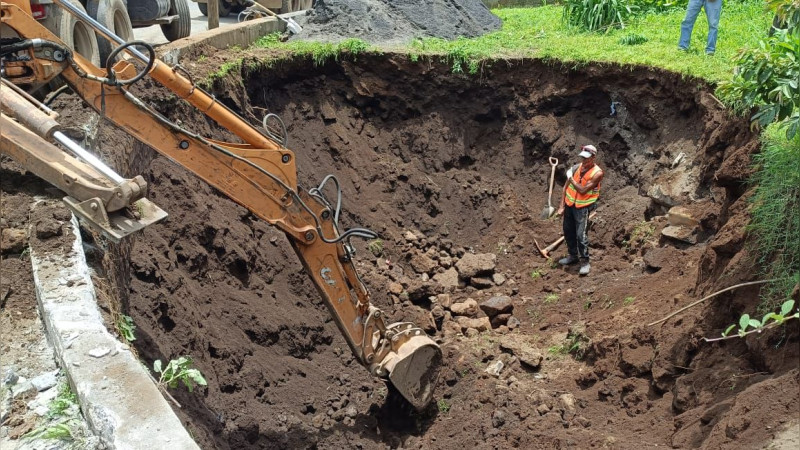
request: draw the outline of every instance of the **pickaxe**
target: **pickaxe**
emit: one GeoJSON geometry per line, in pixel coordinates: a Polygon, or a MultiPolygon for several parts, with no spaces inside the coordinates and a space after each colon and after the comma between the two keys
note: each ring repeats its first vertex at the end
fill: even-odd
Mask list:
{"type": "Polygon", "coordinates": [[[534,239],[535,246],[541,255],[546,259],[550,259],[550,252],[556,249],[564,240],[564,236],[561,236],[554,242],[543,249],[540,246],[538,242],[534,239]]]}
{"type": "MultiPolygon", "coordinates": [[[[535,246],[541,255],[546,259],[550,259],[550,252],[556,249],[565,239],[563,235],[555,241],[543,249],[540,246],[536,239],[534,239],[535,246]]],[[[591,225],[591,221],[596,217],[596,211],[592,211],[589,215],[588,220],[590,221],[587,225],[587,227],[591,225]]]]}

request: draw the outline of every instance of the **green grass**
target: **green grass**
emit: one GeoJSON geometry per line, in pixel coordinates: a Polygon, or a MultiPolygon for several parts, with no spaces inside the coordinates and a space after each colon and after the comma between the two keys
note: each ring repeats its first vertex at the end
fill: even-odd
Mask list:
{"type": "MultiPolygon", "coordinates": [[[[730,79],[733,69],[732,57],[742,48],[756,46],[759,38],[765,35],[771,20],[761,0],[749,0],[742,2],[727,2],[722,13],[716,56],[708,57],[702,52],[707,34],[707,23],[704,14],[700,14],[695,25],[690,51],[682,54],[677,51],[680,24],[685,12],[683,8],[676,8],[663,13],[645,15],[630,20],[624,29],[615,29],[605,33],[579,32],[562,25],[563,6],[557,5],[536,7],[496,9],[492,12],[503,20],[502,30],[471,39],[444,40],[432,38],[415,40],[406,46],[390,50],[408,54],[412,62],[428,58],[444,62],[452,66],[454,72],[477,73],[491,60],[518,58],[539,58],[547,60],[559,60],[571,66],[581,66],[594,61],[626,65],[645,65],[662,68],[715,82],[730,79]],[[634,41],[647,40],[637,45],[626,45],[633,35],[639,36],[634,41]]],[[[354,38],[337,44],[293,41],[280,43],[279,36],[272,34],[264,37],[254,45],[258,47],[287,50],[287,58],[290,53],[312,57],[316,64],[321,64],[330,59],[338,60],[343,54],[356,57],[361,53],[382,51],[354,38]]]]}
{"type": "Polygon", "coordinates": [[[72,405],[77,405],[77,396],[71,391],[71,387],[67,382],[63,382],[59,388],[58,395],[48,404],[48,416],[52,418],[54,417],[63,416],[72,405]]]}
{"type": "Polygon", "coordinates": [[[547,304],[553,304],[558,302],[559,300],[559,295],[554,293],[551,293],[544,298],[544,303],[547,304]]]}
{"type": "Polygon", "coordinates": [[[755,251],[758,258],[758,266],[763,268],[764,276],[768,278],[780,278],[778,282],[772,284],[762,291],[762,302],[758,311],[762,313],[773,310],[784,301],[797,281],[797,277],[800,272],[800,134],[791,141],[787,141],[784,132],[776,126],[771,126],[762,135],[763,148],[761,153],[753,156],[758,169],[751,180],[756,189],[752,198],[751,219],[748,229],[754,240],[755,251]]]}

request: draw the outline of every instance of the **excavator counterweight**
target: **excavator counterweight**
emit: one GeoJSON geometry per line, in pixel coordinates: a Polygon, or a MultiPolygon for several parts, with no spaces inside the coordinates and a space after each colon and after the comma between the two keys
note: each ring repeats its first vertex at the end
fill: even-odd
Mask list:
{"type": "Polygon", "coordinates": [[[37,88],[59,76],[78,96],[114,125],[201,178],[257,216],[285,232],[357,360],[374,375],[388,381],[417,409],[424,409],[431,401],[442,359],[441,348],[416,325],[409,322],[386,324],[382,311],[371,304],[369,293],[355,270],[351,237],[373,239],[378,235],[364,228],[340,229],[338,222],[342,202],[330,203],[323,193],[328,180],[335,183],[339,200],[342,195],[334,176],[327,176],[318,187],[307,192],[298,189],[294,153],[285,147],[286,137],[260,131],[192,82],[180,66],[171,67],[156,58],[152,47],[140,41],[126,42],[67,0],[53,0],[54,4],[83,22],[116,47],[109,56],[106,70],[98,67],[68,47],[32,17],[29,1],[1,0],[0,7],[2,81],[3,133],[0,150],[69,194],[67,202],[82,219],[107,230],[120,227],[110,219],[108,212],[139,210],[141,216],[122,219],[144,226],[165,216],[161,210],[143,198],[147,186],[141,176],[127,181],[62,138],[55,116],[29,96],[23,101],[6,93],[22,87],[37,88]],[[230,143],[206,138],[167,119],[129,91],[128,87],[147,75],[238,137],[242,142],[230,143]],[[47,141],[55,141],[83,156],[74,166],[93,170],[66,169],[62,161],[72,158],[47,141]],[[145,65],[141,70],[125,59],[112,64],[121,52],[145,65]],[[28,109],[35,110],[44,127],[26,119],[28,109]],[[141,53],[137,47],[147,49],[147,55],[141,53]]]}

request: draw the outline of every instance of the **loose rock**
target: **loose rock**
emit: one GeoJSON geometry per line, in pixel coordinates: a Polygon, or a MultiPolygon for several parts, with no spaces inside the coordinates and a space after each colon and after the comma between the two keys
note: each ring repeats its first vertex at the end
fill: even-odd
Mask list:
{"type": "Polygon", "coordinates": [[[505,424],[506,420],[506,415],[504,411],[500,410],[495,410],[492,416],[492,421],[493,427],[498,428],[505,424]]]}
{"type": "Polygon", "coordinates": [[[446,290],[454,289],[459,287],[459,279],[457,270],[454,268],[449,268],[443,272],[433,275],[433,281],[437,283],[446,290]]]}
{"type": "Polygon", "coordinates": [[[463,331],[469,328],[473,328],[480,332],[487,331],[491,329],[491,324],[488,318],[489,317],[475,318],[461,317],[457,317],[457,322],[461,327],[463,331]]]}
{"type": "Polygon", "coordinates": [[[485,301],[480,304],[480,309],[490,317],[494,317],[501,314],[510,314],[513,310],[513,304],[510,297],[506,296],[497,296],[489,299],[490,300],[485,301]]]}
{"type": "Polygon", "coordinates": [[[17,254],[22,252],[28,243],[27,235],[24,229],[4,228],[0,233],[0,253],[5,254],[17,254]]]}
{"type": "Polygon", "coordinates": [[[450,306],[450,309],[454,315],[461,316],[475,316],[478,312],[478,306],[477,302],[473,299],[467,299],[465,302],[455,303],[450,306]]]}
{"type": "Polygon", "coordinates": [[[57,380],[58,370],[53,371],[44,373],[32,379],[31,383],[36,390],[40,392],[45,391],[51,388],[57,384],[57,380]]]}
{"type": "Polygon", "coordinates": [[[506,325],[508,321],[511,316],[510,314],[499,314],[491,319],[491,324],[493,328],[497,328],[501,326],[506,325]]]}
{"type": "Polygon", "coordinates": [[[493,287],[494,285],[493,281],[489,278],[485,277],[474,277],[470,279],[470,284],[474,287],[478,289],[487,289],[493,287]]]}
{"type": "Polygon", "coordinates": [[[492,376],[499,377],[499,376],[505,366],[501,360],[498,360],[493,363],[489,365],[485,371],[487,373],[492,376]]]}
{"type": "Polygon", "coordinates": [[[496,266],[496,255],[492,254],[473,254],[467,253],[455,264],[458,274],[463,278],[471,278],[476,276],[493,272],[496,266]]]}

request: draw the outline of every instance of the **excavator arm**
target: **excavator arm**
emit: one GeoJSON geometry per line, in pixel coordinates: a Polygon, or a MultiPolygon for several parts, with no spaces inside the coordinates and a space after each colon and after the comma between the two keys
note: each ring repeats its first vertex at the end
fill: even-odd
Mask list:
{"type": "MultiPolygon", "coordinates": [[[[286,233],[356,358],[376,376],[389,380],[410,403],[421,410],[430,402],[441,362],[441,350],[420,328],[409,322],[386,324],[382,311],[370,303],[368,291],[357,275],[352,259],[354,252],[349,243],[351,237],[373,238],[375,234],[368,230],[356,228],[341,232],[338,225],[340,203],[332,205],[321,192],[329,178],[308,193],[298,189],[294,154],[275,138],[261,132],[193,83],[188,74],[178,66],[170,67],[155,58],[151,48],[147,57],[66,1],[54,0],[58,5],[88,24],[129,54],[147,66],[139,73],[134,65],[123,60],[104,71],[66,48],[57,38],[33,19],[16,0],[3,0],[1,24],[14,30],[20,38],[13,44],[31,57],[14,59],[12,82],[31,85],[44,83],[52,73],[59,74],[85,102],[118,127],[190,171],[262,219],[274,225],[286,233]],[[153,110],[129,91],[128,86],[142,77],[145,73],[241,139],[244,143],[229,143],[205,138],[174,123],[153,110]],[[44,49],[51,49],[49,59],[35,56],[44,49]],[[51,56],[58,53],[64,54],[60,61],[51,56]]],[[[118,53],[114,51],[108,62],[118,53]]]]}

